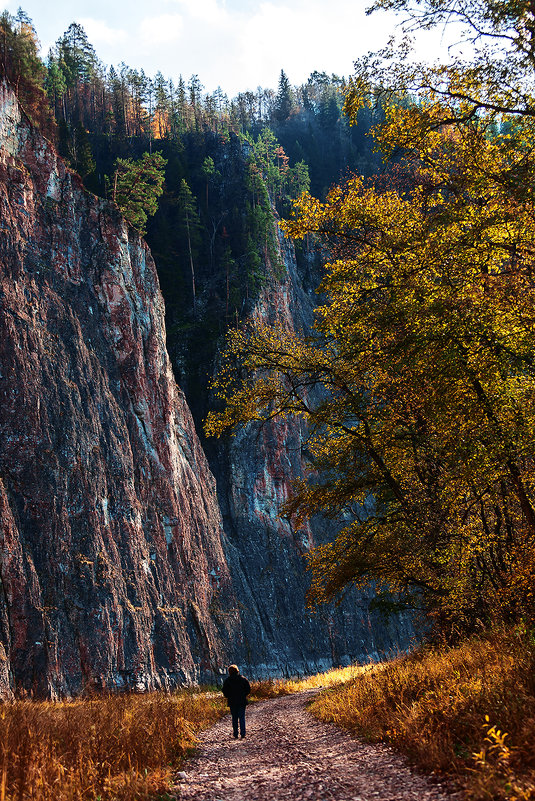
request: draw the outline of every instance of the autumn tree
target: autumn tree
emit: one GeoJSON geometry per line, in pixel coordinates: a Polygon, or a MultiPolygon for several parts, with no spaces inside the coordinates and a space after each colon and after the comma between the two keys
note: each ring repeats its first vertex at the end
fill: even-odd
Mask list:
{"type": "MultiPolygon", "coordinates": [[[[450,3],[423,0],[413,5],[429,23],[451,7],[477,12],[469,20],[481,32],[483,23],[502,41],[507,37],[513,49],[509,57],[496,52],[483,70],[485,54],[480,51],[472,68],[390,67],[398,86],[381,85],[386,120],[374,133],[384,153],[397,158],[388,180],[354,178],[331,191],[324,204],[306,193],[296,204],[295,217],[283,227],[295,238],[311,233],[323,239],[331,254],[320,289],[327,302],[318,309],[315,337],[304,340],[286,331],[257,324],[231,333],[225,364],[216,383],[226,409],[208,418],[207,430],[215,435],[232,426],[297,414],[309,423],[312,480],[299,482],[283,513],[294,515],[296,523],[319,512],[340,520],[342,528],[337,540],[312,551],[312,602],[330,600],[349,585],[366,586],[371,580],[406,604],[427,610],[444,632],[464,633],[495,620],[535,620],[533,589],[535,577],[535,378],[533,354],[535,350],[535,196],[535,102],[530,93],[533,19],[529,3],[450,3]],[[400,96],[418,83],[419,103],[397,102],[400,96]],[[501,63],[508,70],[506,83],[497,80],[501,63]]],[[[361,63],[345,101],[351,115],[375,96],[368,61],[361,63]]]]}
{"type": "Polygon", "coordinates": [[[32,22],[26,13],[20,9],[15,17],[5,10],[0,16],[0,78],[5,78],[13,88],[23,109],[34,122],[39,125],[44,133],[52,138],[55,134],[55,128],[44,88],[46,69],[38,55],[39,45],[38,37],[32,22]]]}
{"type": "Polygon", "coordinates": [[[160,70],[158,71],[154,80],[154,90],[155,100],[154,115],[152,124],[155,138],[162,139],[168,134],[169,126],[169,121],[170,101],[168,91],[168,84],[160,70]]]}

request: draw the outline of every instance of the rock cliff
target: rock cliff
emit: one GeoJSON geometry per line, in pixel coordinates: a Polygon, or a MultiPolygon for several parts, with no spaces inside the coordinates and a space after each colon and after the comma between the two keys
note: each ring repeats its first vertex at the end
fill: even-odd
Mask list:
{"type": "Polygon", "coordinates": [[[26,121],[12,93],[2,84],[0,98],[0,698],[22,688],[40,695],[59,696],[95,686],[150,688],[192,681],[211,674],[225,657],[237,623],[236,603],[222,543],[221,519],[212,475],[198,440],[185,399],[174,381],[165,345],[162,300],[150,251],[112,206],[86,192],[78,176],[67,169],[50,144],[26,121]]]}
{"type": "MultiPolygon", "coordinates": [[[[302,474],[304,434],[298,422],[247,428],[225,444],[210,445],[211,468],[218,480],[218,491],[183,394],[175,384],[165,344],[163,303],[150,250],[110,204],[86,192],[79,177],[67,169],[51,145],[26,120],[11,92],[0,84],[0,699],[21,690],[54,697],[100,687],[151,689],[212,678],[229,657],[242,663],[253,677],[322,669],[357,658],[366,659],[409,640],[411,622],[399,618],[388,626],[367,611],[367,599],[353,594],[339,607],[306,612],[306,551],[331,533],[328,522],[317,519],[299,532],[277,515],[281,502],[288,497],[292,479],[302,474]]],[[[292,245],[279,235],[279,253],[283,277],[273,275],[261,291],[252,314],[306,332],[312,323],[316,277],[298,270],[292,245]]]]}
{"type": "MultiPolygon", "coordinates": [[[[208,451],[216,478],[226,537],[224,542],[234,588],[239,601],[242,632],[238,645],[237,659],[247,665],[251,675],[262,676],[315,672],[356,660],[374,660],[394,649],[407,647],[414,633],[410,616],[401,615],[388,620],[368,610],[371,594],[349,593],[340,606],[325,606],[312,613],[306,609],[306,596],[310,578],[306,570],[306,554],[312,546],[333,537],[337,531],[332,522],[318,518],[296,532],[290,520],[279,518],[278,511],[291,492],[292,480],[305,474],[306,433],[301,422],[295,421],[273,421],[263,426],[249,425],[225,442],[221,441],[215,451],[208,451]]],[[[298,269],[293,244],[278,231],[278,266],[265,265],[270,278],[259,295],[251,316],[271,324],[277,322],[287,329],[310,334],[317,297],[315,291],[319,279],[313,252],[304,257],[298,269]]]]}

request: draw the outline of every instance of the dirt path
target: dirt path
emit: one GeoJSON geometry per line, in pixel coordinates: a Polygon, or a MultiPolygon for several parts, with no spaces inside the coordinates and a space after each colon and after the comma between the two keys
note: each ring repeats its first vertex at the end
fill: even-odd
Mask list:
{"type": "Polygon", "coordinates": [[[364,744],[334,726],[315,720],[304,707],[312,693],[306,692],[249,705],[247,712],[247,737],[243,740],[233,740],[229,715],[202,735],[198,754],[177,777],[177,795],[183,801],[352,801],[445,801],[454,797],[430,779],[414,773],[400,756],[386,746],[364,744]]]}

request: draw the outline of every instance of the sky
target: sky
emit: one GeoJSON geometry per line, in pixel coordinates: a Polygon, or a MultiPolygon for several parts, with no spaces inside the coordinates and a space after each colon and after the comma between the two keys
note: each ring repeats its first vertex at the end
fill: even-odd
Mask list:
{"type": "MultiPolygon", "coordinates": [[[[351,74],[354,60],[370,50],[375,50],[386,44],[400,20],[388,12],[377,12],[368,18],[364,13],[371,0],[184,0],[30,0],[7,0],[2,7],[14,14],[20,5],[32,19],[41,42],[43,56],[74,20],[83,26],[100,59],[107,65],[125,63],[152,76],[159,70],[168,78],[176,80],[180,74],[187,80],[193,74],[198,75],[206,90],[212,92],[219,86],[231,97],[241,91],[254,90],[259,86],[276,89],[282,68],[293,85],[301,84],[315,70],[347,77],[351,74]]],[[[440,50],[445,51],[442,31],[435,31],[421,36],[418,49],[420,56],[431,60],[440,50]]]]}

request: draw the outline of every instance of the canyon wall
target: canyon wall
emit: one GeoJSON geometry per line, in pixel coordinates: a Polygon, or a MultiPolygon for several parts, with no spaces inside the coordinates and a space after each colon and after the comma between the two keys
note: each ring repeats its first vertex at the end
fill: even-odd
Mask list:
{"type": "MultiPolygon", "coordinates": [[[[52,698],[105,687],[147,689],[215,679],[228,660],[238,661],[252,677],[308,672],[359,659],[373,659],[389,649],[408,644],[412,631],[408,617],[386,622],[368,612],[368,597],[351,593],[339,607],[306,611],[306,552],[333,534],[332,524],[319,518],[298,531],[277,512],[288,496],[293,478],[304,473],[305,432],[298,421],[246,427],[232,439],[209,444],[210,466],[198,439],[188,405],[174,380],[165,342],[163,302],[150,250],[111,204],[86,192],[79,177],[67,168],[53,148],[27,121],[6,85],[0,86],[0,699],[21,691],[52,698]]],[[[279,266],[266,265],[269,277],[254,304],[253,316],[305,332],[311,329],[317,279],[307,258],[298,270],[292,245],[279,234],[279,266]]]]}
{"type": "Polygon", "coordinates": [[[2,84],[0,98],[0,697],[8,697],[15,690],[54,697],[100,686],[146,689],[211,678],[232,651],[238,623],[237,605],[222,544],[221,519],[212,475],[198,440],[184,396],[175,384],[165,344],[163,303],[150,250],[110,204],[86,192],[79,177],[67,169],[50,144],[25,119],[12,93],[2,84]]]}
{"type": "MultiPolygon", "coordinates": [[[[226,538],[224,542],[234,588],[239,600],[242,634],[237,647],[237,657],[254,676],[318,672],[357,660],[376,660],[396,649],[407,648],[414,633],[410,615],[397,615],[388,620],[367,608],[374,592],[360,593],[351,591],[340,605],[326,605],[313,611],[307,609],[306,598],[310,577],[306,569],[306,553],[315,545],[333,538],[338,530],[333,522],[319,516],[297,531],[291,521],[278,516],[278,511],[290,495],[293,480],[306,472],[306,430],[303,422],[274,420],[262,425],[250,424],[225,441],[220,440],[214,450],[209,443],[208,452],[216,479],[226,538]]],[[[317,297],[315,289],[320,280],[315,252],[306,253],[298,266],[293,244],[278,230],[277,265],[265,265],[268,278],[251,313],[253,318],[306,335],[311,333],[317,297]]]]}

